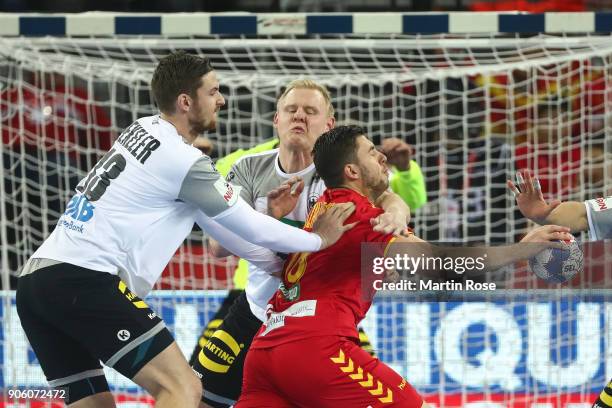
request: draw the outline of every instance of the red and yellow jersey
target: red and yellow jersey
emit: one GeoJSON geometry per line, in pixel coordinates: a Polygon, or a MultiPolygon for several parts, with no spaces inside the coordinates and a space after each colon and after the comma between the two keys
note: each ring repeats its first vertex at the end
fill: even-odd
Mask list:
{"type": "Polygon", "coordinates": [[[362,294],[361,271],[361,242],[377,242],[388,243],[393,239],[393,235],[374,232],[370,220],[384,212],[372,203],[367,198],[351,189],[327,189],[310,213],[304,228],[309,230],[320,213],[326,208],[339,203],[352,202],[356,205],[355,211],[345,223],[358,223],[351,230],[345,233],[337,243],[324,250],[314,253],[295,253],[288,258],[284,266],[281,286],[271,299],[266,310],[267,319],[252,344],[252,348],[265,348],[288,342],[311,337],[333,335],[358,339],[357,325],[364,317],[372,303],[362,294]]]}

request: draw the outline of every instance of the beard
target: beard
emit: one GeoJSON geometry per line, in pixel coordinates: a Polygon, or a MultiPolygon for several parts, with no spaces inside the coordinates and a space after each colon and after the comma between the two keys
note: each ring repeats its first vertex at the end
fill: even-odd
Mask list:
{"type": "Polygon", "coordinates": [[[216,130],[216,125],[217,125],[215,116],[210,120],[203,118],[189,119],[189,125],[193,132],[200,135],[208,131],[212,131],[216,130]]]}
{"type": "Polygon", "coordinates": [[[366,169],[361,168],[361,172],[363,175],[364,184],[371,193],[374,199],[378,198],[382,194],[388,189],[389,185],[388,177],[376,177],[368,172],[366,169]]]}

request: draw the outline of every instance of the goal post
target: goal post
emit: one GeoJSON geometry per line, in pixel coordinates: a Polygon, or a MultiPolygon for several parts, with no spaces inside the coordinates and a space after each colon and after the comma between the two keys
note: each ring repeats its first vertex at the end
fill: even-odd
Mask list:
{"type": "MultiPolygon", "coordinates": [[[[218,131],[210,134],[216,158],[275,136],[272,124],[276,101],[284,85],[298,77],[310,77],[329,87],[336,112],[336,124],[361,124],[376,143],[387,137],[399,137],[412,145],[426,181],[428,203],[412,215],[416,234],[429,241],[495,244],[515,241],[530,227],[518,211],[504,183],[518,170],[529,167],[539,175],[546,198],[581,200],[612,194],[612,94],[612,13],[502,13],[206,14],[146,14],[87,13],[70,15],[32,15],[0,14],[0,116],[1,152],[0,228],[3,293],[0,386],[6,401],[10,389],[26,390],[44,385],[44,378],[23,336],[14,307],[14,275],[54,227],[76,184],[126,126],[139,117],[156,113],[149,84],[155,64],[169,52],[180,49],[210,57],[228,104],[220,111],[218,131]]],[[[612,307],[607,294],[585,297],[560,292],[552,302],[534,301],[515,292],[509,297],[460,302],[413,302],[383,295],[375,303],[364,324],[380,357],[404,375],[437,407],[462,407],[488,402],[490,407],[567,408],[589,403],[612,374],[610,351],[612,307]]],[[[195,230],[175,255],[149,301],[159,309],[187,356],[196,342],[201,325],[208,320],[232,284],[231,273],[236,261],[217,261],[206,252],[206,236],[195,230]]],[[[111,383],[124,404],[148,404],[146,396],[125,380],[113,375],[111,383]]],[[[534,277],[524,276],[508,285],[525,289],[537,288],[534,277]]]]}

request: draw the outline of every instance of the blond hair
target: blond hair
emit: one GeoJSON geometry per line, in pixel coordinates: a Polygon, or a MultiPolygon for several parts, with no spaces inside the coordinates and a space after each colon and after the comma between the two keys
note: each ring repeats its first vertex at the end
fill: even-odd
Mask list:
{"type": "Polygon", "coordinates": [[[335,113],[334,108],[331,101],[331,97],[329,92],[327,88],[323,85],[313,80],[309,79],[297,79],[290,82],[286,87],[284,91],[278,99],[277,104],[277,109],[282,99],[284,99],[291,90],[296,89],[310,89],[317,90],[323,96],[327,106],[327,111],[328,117],[333,117],[335,113]]]}

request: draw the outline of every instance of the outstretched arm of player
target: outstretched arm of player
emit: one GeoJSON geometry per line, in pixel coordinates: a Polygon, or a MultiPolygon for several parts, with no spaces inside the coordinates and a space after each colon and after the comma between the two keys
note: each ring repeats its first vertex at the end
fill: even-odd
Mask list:
{"type": "Polygon", "coordinates": [[[250,242],[280,252],[288,253],[297,252],[314,252],[328,247],[338,241],[342,234],[354,225],[343,225],[345,220],[354,212],[354,204],[338,205],[333,207],[321,215],[318,224],[314,226],[312,233],[287,225],[273,218],[263,214],[250,207],[243,199],[239,198],[233,206],[212,218],[220,224],[250,242]]]}
{"type": "MultiPolygon", "coordinates": [[[[538,227],[528,233],[518,244],[514,244],[494,247],[442,247],[431,244],[413,235],[406,237],[399,237],[392,241],[387,250],[386,257],[393,258],[399,255],[417,258],[422,256],[430,258],[475,258],[483,257],[484,270],[474,273],[479,274],[487,270],[496,270],[506,265],[522,260],[530,258],[547,248],[564,248],[561,244],[555,241],[570,239],[569,228],[555,225],[547,225],[538,227]]],[[[425,275],[432,278],[431,271],[420,271],[425,275]]]]}
{"type": "Polygon", "coordinates": [[[284,261],[268,249],[256,245],[244,240],[239,236],[230,231],[200,211],[196,217],[196,222],[200,227],[204,231],[219,244],[235,255],[252,263],[263,270],[270,272],[272,274],[281,270],[283,265],[284,261]]]}
{"type": "Polygon", "coordinates": [[[196,222],[200,227],[204,231],[213,238],[221,245],[226,248],[238,257],[243,258],[264,270],[272,272],[281,271],[284,261],[276,255],[270,250],[251,243],[230,231],[200,211],[196,217],[196,222]]]}
{"type": "Polygon", "coordinates": [[[215,257],[220,258],[226,257],[234,254],[230,251],[225,248],[217,241],[213,238],[208,240],[208,249],[210,254],[215,257]]]}
{"type": "Polygon", "coordinates": [[[311,233],[287,225],[273,218],[258,212],[247,204],[239,195],[240,189],[225,181],[215,169],[209,157],[203,156],[196,160],[185,176],[178,192],[178,199],[195,206],[207,215],[223,226],[249,242],[275,251],[287,253],[296,252],[311,252],[326,248],[336,242],[344,232],[350,229],[354,225],[342,225],[354,210],[354,203],[348,203],[336,206],[323,213],[311,233]]]}
{"type": "Polygon", "coordinates": [[[509,180],[507,182],[509,189],[514,193],[519,209],[524,216],[540,224],[552,224],[565,226],[570,228],[574,232],[584,231],[588,230],[587,210],[584,202],[567,201],[562,203],[557,200],[547,203],[543,197],[538,179],[532,177],[528,170],[522,173],[517,173],[517,183],[515,184],[509,180]]]}

